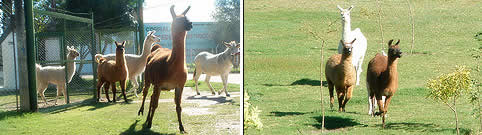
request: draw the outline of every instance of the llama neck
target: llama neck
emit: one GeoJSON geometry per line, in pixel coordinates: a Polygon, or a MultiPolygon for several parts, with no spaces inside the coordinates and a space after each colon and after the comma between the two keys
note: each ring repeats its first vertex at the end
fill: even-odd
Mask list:
{"type": "Polygon", "coordinates": [[[220,54],[221,59],[222,58],[224,62],[227,62],[231,65],[233,65],[233,61],[232,60],[230,52],[229,54],[229,49],[227,49],[221,53],[220,54]]]}
{"type": "Polygon", "coordinates": [[[349,34],[351,31],[351,23],[349,18],[345,18],[344,22],[343,20],[342,23],[343,28],[342,39],[345,41],[343,42],[348,42],[350,40],[354,40],[352,39],[347,39],[349,38],[349,34]]]}
{"type": "Polygon", "coordinates": [[[342,58],[341,60],[343,65],[345,69],[346,70],[347,70],[353,67],[352,60],[352,56],[351,54],[349,55],[342,54],[342,58]]]}
{"type": "Polygon", "coordinates": [[[147,57],[150,53],[151,45],[155,42],[150,41],[147,36],[144,41],[143,47],[143,51],[141,53],[141,57],[146,58],[147,58],[147,57]]]}
{"type": "Polygon", "coordinates": [[[127,65],[125,64],[126,62],[125,58],[124,53],[120,52],[116,52],[116,57],[115,55],[116,59],[115,57],[116,65],[118,66],[127,65]]]}
{"type": "MultiPolygon", "coordinates": [[[[66,63],[67,73],[68,80],[67,81],[68,83],[72,80],[74,73],[76,69],[76,63],[72,61],[70,61],[66,63]]],[[[76,58],[68,57],[67,61],[68,60],[73,60],[76,58]]]]}
{"type": "Polygon", "coordinates": [[[390,58],[389,56],[388,61],[387,68],[388,76],[389,80],[393,80],[391,81],[388,82],[398,82],[398,74],[397,70],[398,58],[390,58]]]}
{"type": "Polygon", "coordinates": [[[184,31],[180,32],[176,32],[178,33],[173,32],[171,33],[173,38],[172,43],[173,45],[172,54],[171,54],[173,59],[175,59],[174,62],[180,62],[185,63],[185,41],[187,33],[187,31],[184,31]]]}

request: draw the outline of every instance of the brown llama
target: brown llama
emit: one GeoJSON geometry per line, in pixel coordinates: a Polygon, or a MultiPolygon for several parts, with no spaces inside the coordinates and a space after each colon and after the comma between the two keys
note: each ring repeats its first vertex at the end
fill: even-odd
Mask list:
{"type": "Polygon", "coordinates": [[[125,41],[121,43],[115,42],[116,48],[116,56],[115,61],[111,60],[107,60],[104,58],[96,59],[97,63],[99,63],[97,69],[97,73],[99,81],[98,80],[97,89],[97,101],[100,101],[100,89],[103,84],[104,84],[104,88],[106,96],[108,102],[111,102],[109,98],[108,93],[109,85],[113,86],[112,87],[113,97],[113,102],[116,102],[116,91],[115,82],[119,81],[122,91],[123,96],[126,103],[128,102],[126,96],[125,91],[126,85],[126,81],[128,77],[128,71],[124,54],[125,52],[125,45],[126,41],[125,41]]]}
{"type": "MultiPolygon", "coordinates": [[[[371,100],[373,104],[375,101],[374,96],[378,104],[379,110],[376,114],[372,112],[373,116],[375,115],[382,115],[383,129],[385,126],[385,116],[388,110],[388,107],[392,98],[397,90],[398,86],[398,75],[397,68],[398,60],[401,56],[402,53],[399,47],[400,39],[392,46],[393,39],[388,42],[389,49],[388,50],[388,56],[385,56],[379,53],[377,53],[375,57],[371,59],[368,65],[367,74],[367,88],[369,95],[369,100],[371,100]],[[383,106],[382,96],[386,96],[386,100],[383,106]]],[[[374,108],[374,105],[371,105],[372,109],[374,108]]]]}
{"type": "Polygon", "coordinates": [[[175,88],[175,95],[174,100],[176,105],[176,109],[180,133],[186,133],[182,124],[181,115],[182,110],[181,103],[183,88],[187,79],[187,69],[185,59],[185,42],[187,31],[192,30],[192,23],[187,19],[186,14],[190,8],[190,6],[180,15],[176,15],[174,11],[174,4],[170,9],[173,20],[171,27],[172,43],[173,47],[172,50],[166,48],[162,48],[158,45],[153,46],[151,54],[148,56],[148,60],[145,71],[143,95],[142,104],[137,115],[143,114],[145,99],[148,93],[148,89],[150,88],[151,84],[154,85],[153,94],[152,93],[146,124],[147,129],[151,127],[153,118],[155,111],[158,106],[158,100],[161,91],[167,91],[175,88]]]}
{"type": "Polygon", "coordinates": [[[354,86],[356,82],[356,71],[352,63],[352,52],[353,44],[356,40],[356,37],[352,42],[348,43],[340,40],[340,44],[342,44],[343,48],[342,54],[335,54],[330,57],[326,64],[325,71],[326,77],[328,84],[329,91],[330,97],[330,107],[333,107],[334,100],[333,91],[335,87],[336,89],[339,106],[339,112],[345,112],[345,106],[347,102],[351,99],[354,86]]]}

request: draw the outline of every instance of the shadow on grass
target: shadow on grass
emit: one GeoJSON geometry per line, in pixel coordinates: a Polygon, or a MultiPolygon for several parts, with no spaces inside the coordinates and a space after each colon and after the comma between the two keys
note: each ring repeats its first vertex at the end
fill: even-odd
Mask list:
{"type": "MultiPolygon", "coordinates": [[[[452,133],[456,134],[456,129],[454,128],[444,128],[442,129],[437,125],[429,123],[430,124],[421,123],[405,122],[393,123],[387,122],[386,125],[385,129],[397,130],[412,131],[432,132],[439,132],[452,131],[452,133]]],[[[463,128],[459,128],[461,134],[471,134],[472,130],[470,129],[463,128]]],[[[376,124],[376,126],[381,128],[382,126],[382,124],[376,124]]]]}
{"type": "Polygon", "coordinates": [[[285,112],[273,111],[272,113],[271,111],[269,116],[274,116],[279,117],[288,116],[299,115],[303,115],[308,113],[312,113],[310,112],[285,112]]]}
{"type": "MultiPolygon", "coordinates": [[[[314,80],[306,78],[305,78],[298,80],[290,84],[291,85],[307,85],[316,86],[320,86],[320,80],[314,80]]],[[[327,86],[327,82],[325,81],[322,82],[323,86],[327,87],[325,86],[327,86]]]]}
{"type": "MultiPolygon", "coordinates": [[[[93,111],[109,106],[121,103],[122,104],[126,104],[123,102],[118,102],[114,103],[110,102],[97,102],[93,99],[88,99],[81,102],[72,103],[68,104],[53,106],[39,109],[39,112],[45,113],[49,113],[54,114],[71,110],[87,106],[91,106],[94,107],[87,110],[89,111],[93,111]]],[[[132,102],[128,103],[129,104],[132,102]]]]}
{"type": "Polygon", "coordinates": [[[131,124],[127,130],[119,134],[124,135],[175,135],[175,133],[160,133],[154,132],[148,128],[144,128],[144,125],[142,125],[143,127],[141,130],[137,131],[136,132],[135,126],[136,128],[137,124],[140,120],[136,120],[133,124],[131,124]]]}
{"type": "Polygon", "coordinates": [[[26,114],[31,113],[29,112],[24,112],[10,111],[6,111],[4,112],[0,112],[0,121],[1,121],[9,117],[11,118],[14,117],[21,117],[25,115],[26,114]]]}
{"type": "Polygon", "coordinates": [[[204,96],[198,97],[194,96],[190,96],[185,99],[194,100],[209,100],[217,102],[216,104],[226,103],[228,102],[233,103],[233,100],[231,99],[227,100],[227,98],[223,96],[212,97],[204,96]]]}
{"type": "MultiPolygon", "coordinates": [[[[335,116],[325,116],[325,129],[330,130],[336,130],[338,129],[351,127],[360,125],[365,126],[367,126],[359,123],[354,120],[355,119],[339,117],[335,116]]],[[[318,123],[311,125],[319,129],[323,128],[322,127],[322,116],[317,116],[315,117],[311,117],[318,121],[318,123]]]]}

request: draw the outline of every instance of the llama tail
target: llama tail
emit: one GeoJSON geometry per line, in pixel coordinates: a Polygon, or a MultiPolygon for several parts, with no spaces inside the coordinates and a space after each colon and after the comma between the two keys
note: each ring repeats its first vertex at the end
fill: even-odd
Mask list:
{"type": "Polygon", "coordinates": [[[103,59],[103,55],[101,54],[96,54],[95,57],[95,61],[98,63],[100,63],[104,60],[106,59],[103,59]],[[101,62],[101,60],[102,60],[102,61],[101,62]]]}
{"type": "Polygon", "coordinates": [[[196,67],[193,74],[193,78],[195,78],[197,72],[196,71],[196,67]]]}

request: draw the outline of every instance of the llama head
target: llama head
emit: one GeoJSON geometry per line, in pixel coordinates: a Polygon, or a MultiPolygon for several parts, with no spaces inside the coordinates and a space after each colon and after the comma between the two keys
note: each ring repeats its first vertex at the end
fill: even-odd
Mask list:
{"type": "Polygon", "coordinates": [[[187,31],[191,30],[192,28],[192,22],[186,17],[186,13],[189,11],[190,7],[189,5],[187,9],[185,9],[185,10],[182,14],[178,15],[177,16],[174,10],[174,5],[172,5],[170,9],[171,14],[173,19],[172,26],[172,30],[176,32],[187,31]]]}
{"type": "Polygon", "coordinates": [[[400,40],[399,38],[398,41],[394,44],[392,44],[393,40],[393,39],[389,41],[388,44],[388,57],[401,58],[402,54],[402,52],[399,46],[400,40]]]}
{"type": "Polygon", "coordinates": [[[341,8],[338,4],[337,7],[340,11],[341,18],[343,22],[349,22],[350,20],[350,15],[351,9],[355,6],[351,5],[348,9],[345,9],[341,8]]]}
{"type": "Polygon", "coordinates": [[[147,36],[145,40],[145,42],[150,42],[154,43],[159,42],[161,41],[159,37],[158,37],[153,34],[157,31],[152,30],[154,31],[149,31],[147,34],[147,36]]]}
{"type": "Polygon", "coordinates": [[[236,43],[235,41],[232,41],[228,43],[226,42],[224,42],[224,46],[225,45],[227,49],[229,54],[232,55],[239,55],[240,53],[240,48],[239,50],[240,46],[240,43],[236,43]]]}
{"type": "Polygon", "coordinates": [[[67,46],[67,50],[68,52],[67,57],[70,59],[74,59],[80,55],[76,49],[75,50],[74,46],[67,46]]]}
{"type": "Polygon", "coordinates": [[[121,42],[123,43],[117,43],[119,42],[115,41],[116,49],[116,53],[122,53],[122,55],[125,51],[125,47],[126,41],[121,42]]]}
{"type": "Polygon", "coordinates": [[[351,54],[353,46],[353,44],[356,40],[356,37],[353,41],[349,42],[345,42],[342,40],[340,40],[340,42],[343,46],[343,54],[351,54]]]}

